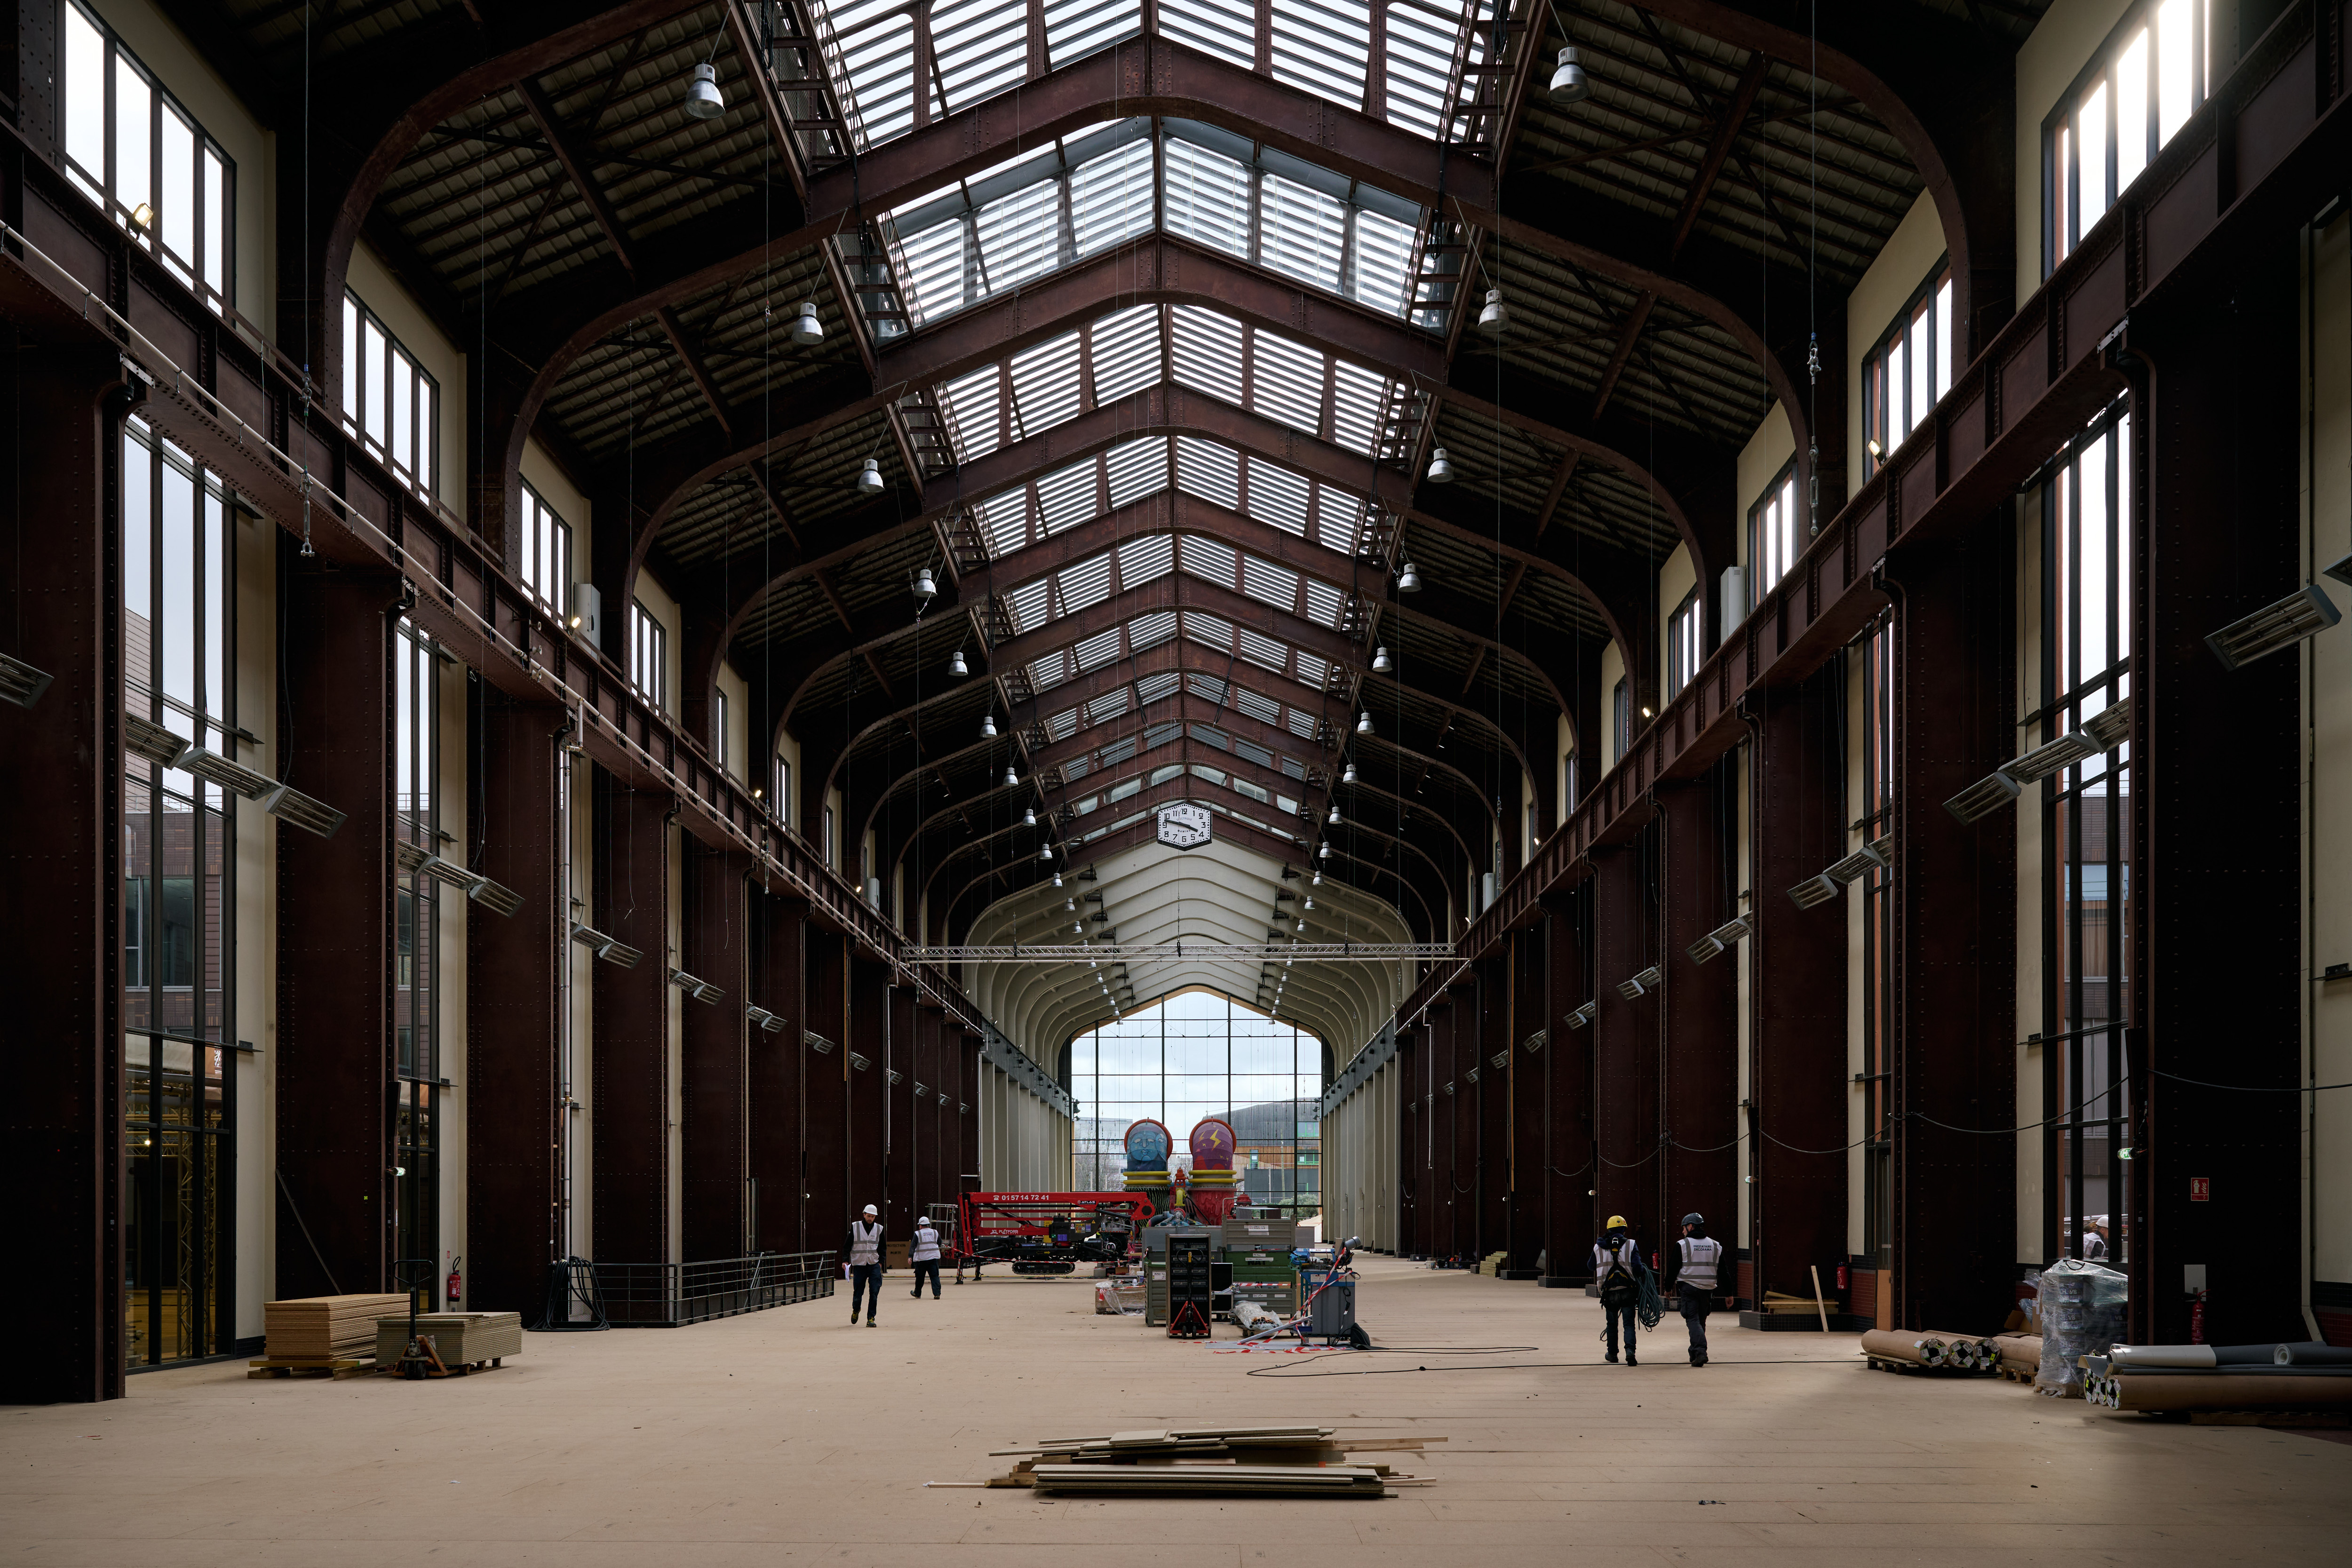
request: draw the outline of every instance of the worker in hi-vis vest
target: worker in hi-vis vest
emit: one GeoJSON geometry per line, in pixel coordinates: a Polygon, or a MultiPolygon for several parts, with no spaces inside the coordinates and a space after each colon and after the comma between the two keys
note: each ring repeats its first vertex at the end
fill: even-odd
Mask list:
{"type": "Polygon", "coordinates": [[[1690,1365],[1706,1365],[1708,1357],[1706,1319],[1714,1307],[1719,1282],[1723,1244],[1706,1235],[1704,1215],[1696,1212],[1685,1215],[1675,1253],[1676,1271],[1669,1283],[1676,1291],[1676,1306],[1688,1328],[1690,1365]]]}
{"type": "Polygon", "coordinates": [[[919,1300],[925,1279],[928,1275],[934,1300],[940,1294],[940,1241],[939,1233],[930,1217],[919,1218],[908,1259],[914,1273],[914,1288],[909,1295],[919,1300]]]}
{"type": "Polygon", "coordinates": [[[884,1265],[884,1233],[876,1205],[868,1204],[863,1208],[864,1220],[852,1222],[847,1239],[846,1255],[853,1286],[850,1324],[857,1324],[863,1301],[866,1327],[875,1326],[884,1265]]]}
{"type": "Polygon", "coordinates": [[[1636,1366],[1635,1336],[1643,1267],[1639,1247],[1622,1215],[1611,1215],[1604,1235],[1597,1240],[1593,1249],[1594,1278],[1604,1312],[1605,1360],[1614,1364],[1619,1359],[1618,1330],[1622,1324],[1624,1363],[1636,1366]]]}

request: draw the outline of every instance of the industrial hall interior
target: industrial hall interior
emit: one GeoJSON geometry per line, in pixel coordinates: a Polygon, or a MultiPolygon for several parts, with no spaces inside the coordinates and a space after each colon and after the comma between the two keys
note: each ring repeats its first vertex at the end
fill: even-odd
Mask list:
{"type": "Polygon", "coordinates": [[[2352,0],[16,0],[0,100],[0,1039],[22,1089],[0,1107],[0,1182],[18,1194],[0,1352],[0,1540],[24,1562],[272,1563],[929,1560],[1415,1565],[1438,1543],[1493,1559],[2008,1561],[2086,1547],[2144,1564],[2338,1562],[2352,1519],[2352,0]]]}

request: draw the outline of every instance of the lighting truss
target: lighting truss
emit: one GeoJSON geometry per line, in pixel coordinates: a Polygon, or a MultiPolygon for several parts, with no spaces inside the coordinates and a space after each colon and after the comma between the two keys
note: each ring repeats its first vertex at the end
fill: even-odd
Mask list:
{"type": "Polygon", "coordinates": [[[1447,1080],[1444,1086],[1444,1092],[1450,1097],[1455,1094],[1455,1086],[1454,1080],[1447,1080]]]}
{"type": "Polygon", "coordinates": [[[1997,771],[1947,800],[1944,808],[1963,826],[1971,825],[1997,812],[2015,800],[2021,792],[2021,786],[2003,772],[1997,771]]]}
{"type": "Polygon", "coordinates": [[[914,1097],[919,1100],[927,1098],[931,1091],[929,1087],[918,1080],[913,1087],[914,1097]]]}
{"type": "MultiPolygon", "coordinates": [[[[1464,1076],[1465,1080],[1473,1084],[1480,1082],[1480,1068],[1474,1066],[1466,1070],[1464,1076]]],[[[1452,1089],[1449,1084],[1449,1093],[1452,1089]]]]}
{"type": "Polygon", "coordinates": [[[2030,784],[2054,774],[2074,763],[2098,753],[2104,749],[2095,744],[2082,731],[2064,734],[2007,763],[1998,771],[2021,785],[2030,784]]]}
{"type": "Polygon", "coordinates": [[[401,870],[414,874],[420,873],[460,889],[469,900],[479,902],[501,916],[510,917],[521,907],[522,896],[491,880],[406,841],[395,841],[395,857],[401,870]]]}
{"type": "Polygon", "coordinates": [[[1597,1016],[1597,1001],[1589,1000],[1566,1016],[1565,1022],[1570,1029],[1581,1028],[1591,1024],[1597,1016]]]}
{"type": "Polygon", "coordinates": [[[2120,745],[2128,739],[2132,700],[2126,697],[2084,721],[2081,728],[2021,755],[1945,802],[1946,810],[1965,826],[1976,822],[2016,800],[2023,786],[2056,773],[2067,766],[2120,745]]]}
{"type": "Polygon", "coordinates": [[[1523,1043],[1523,1049],[1530,1054],[1538,1053],[1548,1043],[1549,1032],[1546,1029],[1538,1029],[1528,1036],[1523,1043]]]}
{"type": "Polygon", "coordinates": [[[1489,1058],[1489,1065],[1498,1070],[1506,1068],[1510,1060],[1510,1054],[1507,1047],[1489,1058]]]}
{"type": "Polygon", "coordinates": [[[822,1055],[830,1055],[836,1047],[834,1042],[820,1035],[804,1029],[803,1033],[803,1045],[822,1055]]]}
{"type": "Polygon", "coordinates": [[[868,1070],[873,1065],[871,1059],[853,1050],[849,1056],[850,1064],[855,1070],[861,1071],[868,1070]]]}
{"type": "Polygon", "coordinates": [[[2220,628],[2204,639],[2225,668],[2232,670],[2285,648],[2338,623],[2342,616],[2324,589],[2309,584],[2280,600],[2220,628]]]}
{"type": "Polygon", "coordinates": [[[1446,943],[1393,944],[1271,941],[1265,942],[1188,942],[1087,945],[1082,943],[996,946],[946,946],[912,948],[906,954],[908,963],[1136,963],[1189,959],[1267,963],[1276,959],[1325,962],[1384,963],[1416,961],[1436,963],[1453,956],[1454,949],[1446,943]]]}
{"type": "Polygon", "coordinates": [[[888,1085],[895,1088],[904,1081],[904,1075],[898,1070],[885,1068],[888,1085]]]}
{"type": "Polygon", "coordinates": [[[709,1005],[716,1005],[725,994],[722,988],[674,967],[668,971],[668,982],[680,989],[695,1000],[709,1005]]]}
{"type": "Polygon", "coordinates": [[[2105,748],[2113,749],[2128,739],[2132,710],[2132,700],[2126,697],[2083,721],[2083,729],[2105,748]]]}
{"type": "Polygon", "coordinates": [[[782,1034],[789,1028],[787,1020],[761,1007],[752,1005],[747,1005],[746,1016],[752,1025],[771,1034],[782,1034]]]}
{"type": "Polygon", "coordinates": [[[52,678],[49,674],[11,656],[0,654],[0,698],[26,710],[34,706],[50,685],[52,678]]]}
{"type": "Polygon", "coordinates": [[[572,927],[572,940],[590,949],[594,957],[625,969],[634,968],[643,958],[642,952],[583,924],[574,921],[572,927]]]}

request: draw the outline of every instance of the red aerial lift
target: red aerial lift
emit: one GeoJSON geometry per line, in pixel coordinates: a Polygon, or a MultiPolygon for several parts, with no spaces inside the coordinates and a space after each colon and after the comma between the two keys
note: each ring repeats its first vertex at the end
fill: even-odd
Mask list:
{"type": "Polygon", "coordinates": [[[1148,1194],[1117,1192],[1040,1193],[967,1193],[959,1196],[957,1230],[951,1243],[960,1279],[965,1264],[1010,1263],[1014,1273],[1070,1274],[1080,1262],[1116,1262],[1127,1257],[1134,1237],[1150,1218],[1154,1207],[1148,1194]]]}

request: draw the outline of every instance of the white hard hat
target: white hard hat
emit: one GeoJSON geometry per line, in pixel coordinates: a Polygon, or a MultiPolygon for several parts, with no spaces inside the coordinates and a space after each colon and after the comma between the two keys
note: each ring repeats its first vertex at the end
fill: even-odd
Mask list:
{"type": "Polygon", "coordinates": [[[869,1215],[874,1215],[879,1213],[877,1207],[874,1204],[869,1204],[865,1206],[863,1213],[869,1215]]]}

